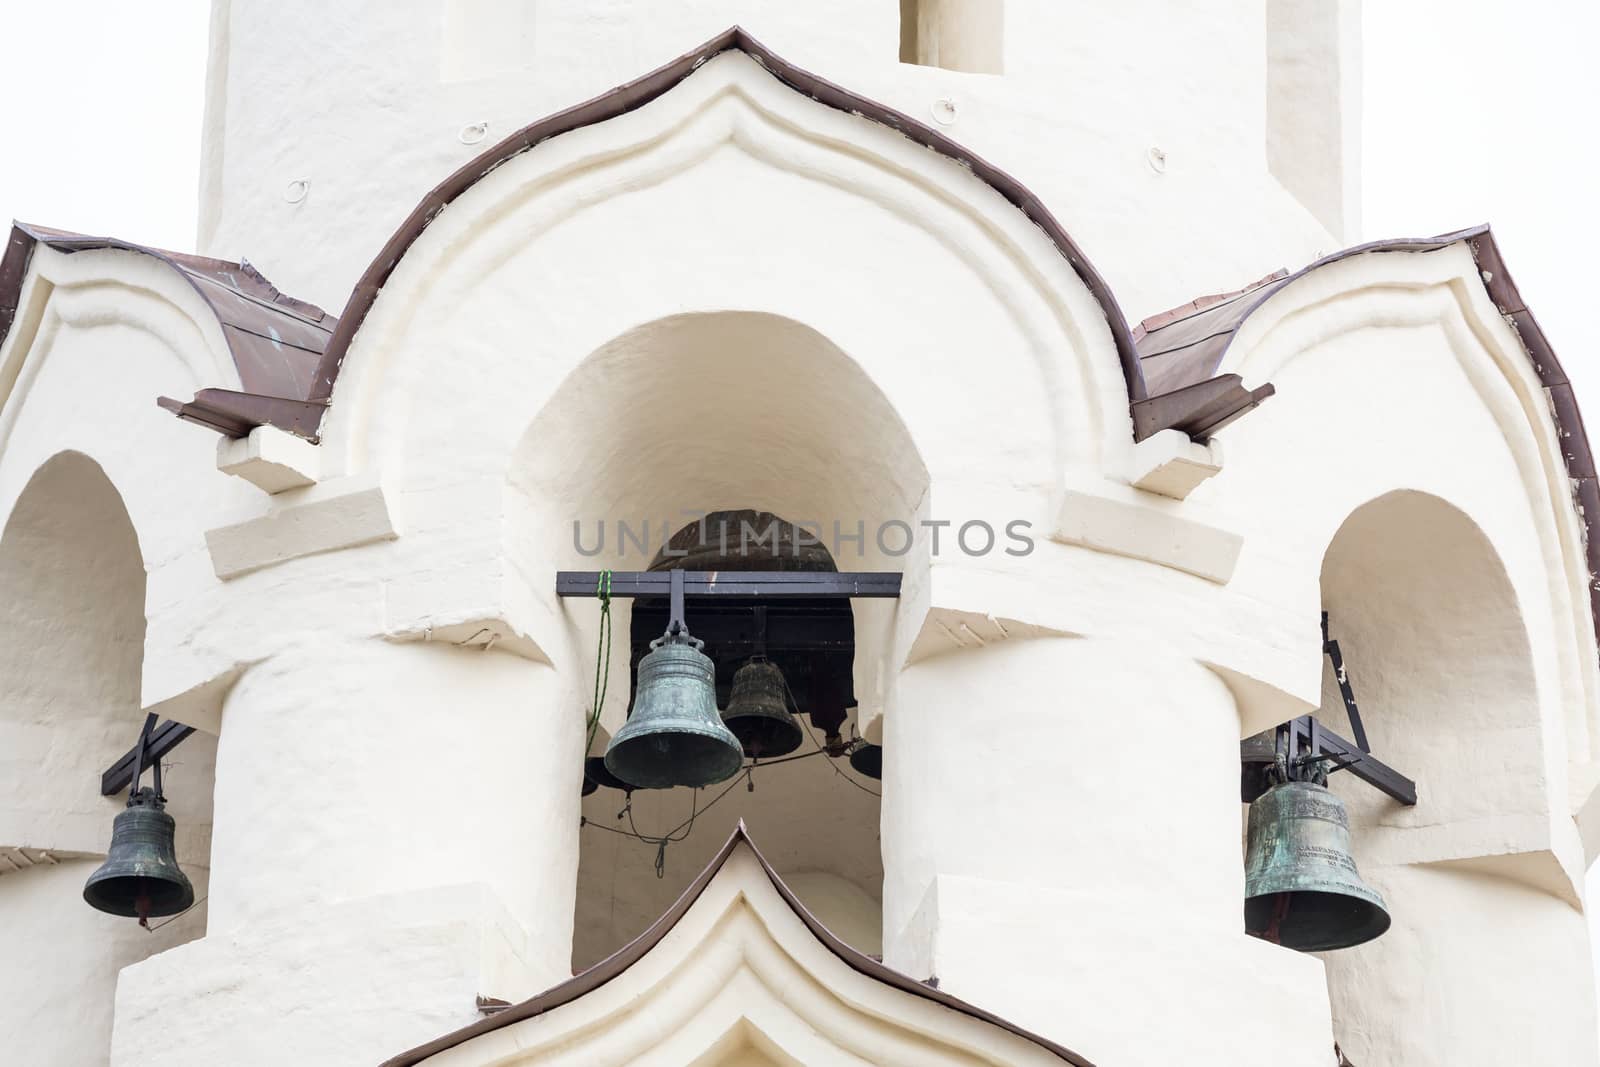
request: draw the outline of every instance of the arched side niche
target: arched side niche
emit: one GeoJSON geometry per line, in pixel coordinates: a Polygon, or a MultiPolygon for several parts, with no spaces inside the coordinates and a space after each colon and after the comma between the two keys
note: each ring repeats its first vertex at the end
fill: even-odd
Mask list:
{"type": "MultiPolygon", "coordinates": [[[[1417,782],[1418,804],[1404,807],[1347,773],[1333,774],[1329,784],[1349,805],[1354,855],[1363,877],[1383,894],[1394,925],[1379,940],[1324,955],[1336,1039],[1354,1062],[1429,1066],[1464,1062],[1579,1062],[1593,1046],[1592,992],[1587,943],[1574,891],[1553,850],[1550,783],[1559,776],[1541,721],[1539,686],[1523,608],[1495,546],[1473,517],[1436,495],[1401,489],[1372,499],[1351,512],[1327,546],[1320,577],[1322,600],[1374,752],[1417,782]],[[1547,995],[1552,973],[1574,992],[1571,1000],[1547,995]],[[1508,1004],[1526,1026],[1504,1026],[1508,1004]]],[[[1331,667],[1325,662],[1319,719],[1348,736],[1347,715],[1331,667]]]]}
{"type": "MultiPolygon", "coordinates": [[[[1383,894],[1394,925],[1381,939],[1324,956],[1335,1035],[1354,1062],[1432,1066],[1463,1062],[1581,1062],[1593,1049],[1592,992],[1587,941],[1572,889],[1550,851],[1505,851],[1550,838],[1548,786],[1550,776],[1531,649],[1520,604],[1494,547],[1472,518],[1440,498],[1416,491],[1393,491],[1351,513],[1328,547],[1321,574],[1322,595],[1374,752],[1418,782],[1418,805],[1403,807],[1345,773],[1329,780],[1350,808],[1354,854],[1363,876],[1383,894]],[[1574,998],[1549,996],[1552,975],[1574,998]],[[1505,1027],[1508,1005],[1523,1025],[1505,1027]]],[[[1333,672],[1327,668],[1319,716],[1337,728],[1346,720],[1333,672]]]]}
{"type": "MultiPolygon", "coordinates": [[[[1361,863],[1451,860],[1495,854],[1504,840],[1548,839],[1548,771],[1533,658],[1520,603],[1493,545],[1471,517],[1435,495],[1401,489],[1357,507],[1338,530],[1326,552],[1321,573],[1322,602],[1343,657],[1374,752],[1418,783],[1419,804],[1405,807],[1346,775],[1335,775],[1332,782],[1349,804],[1361,863]]],[[[1333,671],[1325,662],[1320,719],[1347,734],[1346,716],[1333,671]]]]}
{"type": "MultiPolygon", "coordinates": [[[[928,472],[894,408],[856,362],[814,329],[775,315],[728,312],[677,316],[630,331],[591,354],[551,397],[518,444],[508,474],[505,545],[512,571],[537,591],[550,588],[556,570],[647,570],[663,538],[704,512],[752,508],[818,527],[840,570],[897,570],[926,567],[926,556],[883,553],[874,534],[887,521],[915,524],[928,505],[928,472]],[[617,520],[649,533],[644,545],[616,539],[617,520]],[[865,543],[833,541],[834,522],[849,536],[864,528],[865,543]],[[599,522],[607,523],[604,550],[597,549],[599,522]]],[[[586,967],[626,942],[664,912],[742,818],[763,838],[769,858],[820,918],[863,951],[876,954],[882,872],[878,841],[878,783],[855,776],[845,762],[818,756],[755,771],[753,793],[743,784],[696,823],[691,837],[666,849],[664,878],[654,876],[655,848],[601,829],[634,826],[644,833],[662,833],[689,816],[696,802],[688,789],[634,792],[631,823],[617,818],[624,795],[605,788],[586,798],[579,878],[574,964],[586,967]]],[[[856,692],[873,685],[895,610],[893,601],[856,601],[856,692]]],[[[631,602],[619,600],[613,606],[616,639],[599,754],[628,706],[627,640],[631,602]]],[[[573,674],[592,678],[597,637],[595,600],[576,600],[563,607],[572,630],[573,674]]],[[[725,788],[714,785],[699,798],[702,804],[725,788]]]]}
{"type": "MultiPolygon", "coordinates": [[[[1595,631],[1581,518],[1541,372],[1494,301],[1517,299],[1514,288],[1489,299],[1478,264],[1501,264],[1488,235],[1467,230],[1460,240],[1347,251],[1307,268],[1258,304],[1239,327],[1215,371],[1240,373],[1249,385],[1270,380],[1278,389],[1273,401],[1230,430],[1231,469],[1194,499],[1226,495],[1240,504],[1316,467],[1321,488],[1298,505],[1248,522],[1247,541],[1313,545],[1306,524],[1329,527],[1356,502],[1402,486],[1425,489],[1457,503],[1481,525],[1494,545],[1521,603],[1548,729],[1562,731],[1575,785],[1591,780],[1600,709],[1595,664],[1595,631]]],[[[1246,554],[1234,578],[1237,589],[1254,589],[1263,580],[1280,589],[1302,585],[1297,575],[1274,574],[1271,554],[1246,554]]]]}
{"type": "MultiPolygon", "coordinates": [[[[9,952],[15,959],[51,960],[49,968],[10,968],[0,983],[0,1032],[39,1034],[29,1053],[42,1062],[104,1064],[109,1054],[115,985],[120,968],[203,934],[206,925],[202,905],[152,935],[132,922],[94,912],[81,899],[82,883],[101,861],[122,797],[100,796],[100,773],[132,745],[141,724],[140,683],[145,631],[145,570],[137,536],[118,492],[96,463],[80,452],[56,454],[37,470],[12,508],[0,542],[0,679],[0,913],[7,917],[9,952]]],[[[206,893],[215,739],[198,733],[169,761],[164,784],[179,828],[179,857],[200,895],[206,893]]]]}

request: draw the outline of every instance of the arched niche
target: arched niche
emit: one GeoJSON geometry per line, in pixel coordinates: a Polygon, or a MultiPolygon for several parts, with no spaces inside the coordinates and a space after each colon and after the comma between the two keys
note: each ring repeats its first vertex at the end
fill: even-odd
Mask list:
{"type": "MultiPolygon", "coordinates": [[[[101,797],[100,774],[135,742],[141,724],[140,683],[145,631],[145,569],[139,542],[120,495],[93,459],[70,450],[54,455],[35,472],[18,498],[0,535],[0,677],[0,912],[5,915],[13,959],[50,960],[48,968],[10,968],[0,983],[0,1031],[39,1035],[29,1052],[42,1062],[105,1063],[109,1054],[114,993],[120,968],[204,933],[203,906],[151,934],[131,921],[97,913],[81,900],[83,882],[102,859],[123,797],[101,797]]],[[[215,744],[207,735],[196,735],[168,762],[164,785],[178,826],[180,859],[200,895],[205,894],[215,744]]]]}
{"type": "MultiPolygon", "coordinates": [[[[1417,782],[1418,804],[1407,808],[1343,772],[1329,782],[1349,806],[1354,854],[1363,876],[1383,893],[1394,927],[1376,942],[1324,955],[1336,1035],[1355,1063],[1446,1065],[1462,1057],[1573,1063],[1577,1028],[1566,1021],[1567,1009],[1523,1000],[1521,1009],[1545,1021],[1517,1029],[1516,1043],[1538,1030],[1537,1051],[1507,1040],[1504,1010],[1553,968],[1587,984],[1586,949],[1573,891],[1550,849],[1552,765],[1559,757],[1547,750],[1533,656],[1520,602],[1496,550],[1478,524],[1460,509],[1432,494],[1402,489],[1369,501],[1350,514],[1328,546],[1321,573],[1322,596],[1374,753],[1417,782]]],[[[1331,667],[1325,667],[1320,719],[1348,736],[1345,710],[1331,667]]]]}
{"type": "MultiPolygon", "coordinates": [[[[1439,497],[1402,489],[1373,499],[1350,513],[1327,548],[1321,572],[1322,599],[1375,754],[1418,782],[1418,804],[1407,808],[1344,774],[1331,780],[1348,802],[1362,863],[1444,861],[1497,855],[1510,840],[1548,839],[1549,773],[1532,652],[1520,603],[1493,545],[1471,517],[1439,497]]],[[[1344,733],[1350,733],[1333,670],[1325,662],[1320,719],[1344,733]]]]}
{"type": "MultiPolygon", "coordinates": [[[[924,547],[902,556],[883,552],[875,533],[888,522],[915,524],[928,505],[929,475],[894,407],[849,355],[809,326],[772,315],[726,312],[671,317],[628,332],[593,352],[563,384],[528,427],[512,456],[506,492],[504,550],[527,595],[547,596],[556,570],[646,570],[665,537],[704,512],[752,507],[816,527],[841,570],[925,569],[924,547]],[[643,544],[615,536],[619,519],[648,534],[643,544]],[[835,541],[834,522],[850,537],[864,529],[864,543],[835,541]],[[596,532],[606,522],[603,551],[596,532]]],[[[688,817],[698,802],[687,789],[633,792],[630,819],[617,819],[624,795],[606,788],[586,798],[579,880],[574,962],[585,967],[632,938],[663,913],[742,818],[763,836],[771,860],[830,927],[852,934],[857,948],[875,954],[882,869],[878,845],[878,783],[855,776],[846,763],[820,755],[755,771],[753,793],[743,783],[696,823],[688,840],[667,847],[663,878],[655,876],[656,849],[605,830],[635,827],[646,834],[663,833],[688,817]]],[[[856,696],[878,684],[895,608],[894,601],[856,601],[856,696]]],[[[598,755],[628,706],[627,638],[631,604],[613,604],[615,639],[598,755]]],[[[594,674],[598,611],[593,599],[565,603],[571,654],[557,666],[586,680],[594,674]]],[[[701,805],[724,789],[714,785],[697,800],[701,805]]]]}

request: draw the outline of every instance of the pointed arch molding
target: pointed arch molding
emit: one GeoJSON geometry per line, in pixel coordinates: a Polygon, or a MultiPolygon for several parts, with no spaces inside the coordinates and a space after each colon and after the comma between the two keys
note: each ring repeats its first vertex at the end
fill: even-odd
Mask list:
{"type": "Polygon", "coordinates": [[[652,1064],[699,1064],[731,1049],[748,1047],[777,1055],[774,1062],[812,1064],[860,1063],[912,1065],[1093,1065],[1072,1051],[888,968],[842,943],[805,910],[758,850],[741,822],[722,849],[667,913],[628,946],[571,980],[489,1018],[391,1058],[382,1067],[507,1067],[548,1063],[619,1064],[636,1062],[647,1051],[652,1064]]]}
{"type": "MultiPolygon", "coordinates": [[[[575,357],[645,322],[682,311],[766,311],[800,321],[829,336],[863,365],[896,405],[927,403],[914,382],[969,375],[992,406],[1002,392],[1028,409],[1008,447],[1056,468],[1095,461],[1128,445],[1129,375],[1137,371],[1124,321],[1105,285],[1035,197],[934,132],[791,67],[734,29],[649,76],[535,124],[483,155],[435,189],[387,245],[352,295],[317,376],[332,402],[321,431],[331,464],[353,470],[423,444],[417,427],[444,409],[443,390],[487,372],[502,352],[522,343],[541,374],[512,386],[525,396],[556,386],[575,357]],[[522,271],[521,338],[506,335],[508,297],[489,298],[522,271]],[[468,352],[488,348],[449,368],[441,352],[468,352]],[[690,187],[703,190],[692,208],[674,198],[690,187]],[[741,185],[721,168],[749,165],[741,185]],[[577,301],[585,314],[580,324],[563,312],[577,301]],[[587,241],[569,245],[567,235],[586,227],[587,241]],[[876,229],[859,240],[852,220],[876,229]]],[[[949,434],[924,424],[928,439],[949,434]]]]}
{"type": "Polygon", "coordinates": [[[312,394],[314,400],[329,400],[351,345],[392,273],[427,227],[448,206],[505,162],[558,136],[613,119],[643,107],[672,90],[721,53],[733,51],[746,55],[786,87],[833,109],[869,119],[968,169],[1043,231],[1100,306],[1116,346],[1130,401],[1145,400],[1146,394],[1132,335],[1108,285],[1040,199],[1021,182],[927,125],[791,64],[736,25],[690,52],[633,81],[520,129],[462,167],[429,193],[384,246],[356,284],[319,366],[312,394]]]}
{"type": "MultiPolygon", "coordinates": [[[[1236,373],[1249,382],[1276,378],[1287,366],[1330,339],[1374,325],[1437,325],[1508,445],[1537,531],[1544,565],[1566,591],[1557,597],[1552,616],[1564,678],[1562,700],[1573,761],[1593,760],[1600,751],[1600,695],[1593,692],[1593,670],[1600,627],[1600,481],[1571,382],[1508,271],[1490,228],[1485,225],[1431,238],[1375,241],[1331,254],[1291,274],[1280,271],[1239,292],[1206,297],[1144,321],[1134,330],[1147,378],[1155,390],[1170,390],[1223,373],[1236,373]]],[[[1592,772],[1574,786],[1578,804],[1589,795],[1592,772]]],[[[1426,415],[1429,397],[1414,397],[1419,416],[1426,415]]]]}

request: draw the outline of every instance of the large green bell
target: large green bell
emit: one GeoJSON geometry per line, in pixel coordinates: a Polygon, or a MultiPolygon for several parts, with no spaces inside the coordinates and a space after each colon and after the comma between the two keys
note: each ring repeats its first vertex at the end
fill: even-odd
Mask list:
{"type": "Polygon", "coordinates": [[[106,861],[88,878],[83,891],[85,901],[98,910],[111,914],[143,919],[176,914],[190,907],[195,899],[191,883],[179,867],[175,855],[175,821],[164,810],[164,801],[156,790],[146,787],[131,793],[127,808],[116,816],[106,861]]]}
{"type": "Polygon", "coordinates": [[[740,742],[745,755],[754,758],[772,758],[786,755],[800,747],[804,734],[801,726],[787,706],[787,688],[781,671],[775,664],[758,657],[740,667],[734,674],[728,707],[722,714],[723,721],[740,742]]]}
{"type": "Polygon", "coordinates": [[[651,650],[639,661],[632,715],[610,742],[604,758],[605,765],[617,778],[637,788],[701,787],[725,780],[740,770],[744,755],[739,741],[723,722],[717,710],[714,662],[698,650],[702,643],[680,631],[652,641],[651,650]]]}
{"type": "Polygon", "coordinates": [[[1358,945],[1384,934],[1391,921],[1380,894],[1362,881],[1351,854],[1348,818],[1344,803],[1326,787],[1309,781],[1292,781],[1273,786],[1251,804],[1247,832],[1245,926],[1249,934],[1299,951],[1325,951],[1358,945]]]}

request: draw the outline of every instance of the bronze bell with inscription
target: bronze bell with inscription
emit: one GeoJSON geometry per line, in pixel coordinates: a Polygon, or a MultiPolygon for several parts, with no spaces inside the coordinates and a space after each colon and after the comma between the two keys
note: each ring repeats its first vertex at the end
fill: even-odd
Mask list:
{"type": "Polygon", "coordinates": [[[1289,781],[1271,786],[1250,805],[1247,831],[1245,925],[1249,934],[1299,951],[1316,952],[1356,946],[1384,934],[1391,922],[1381,895],[1361,879],[1351,853],[1348,815],[1343,800],[1318,781],[1289,781]]]}

